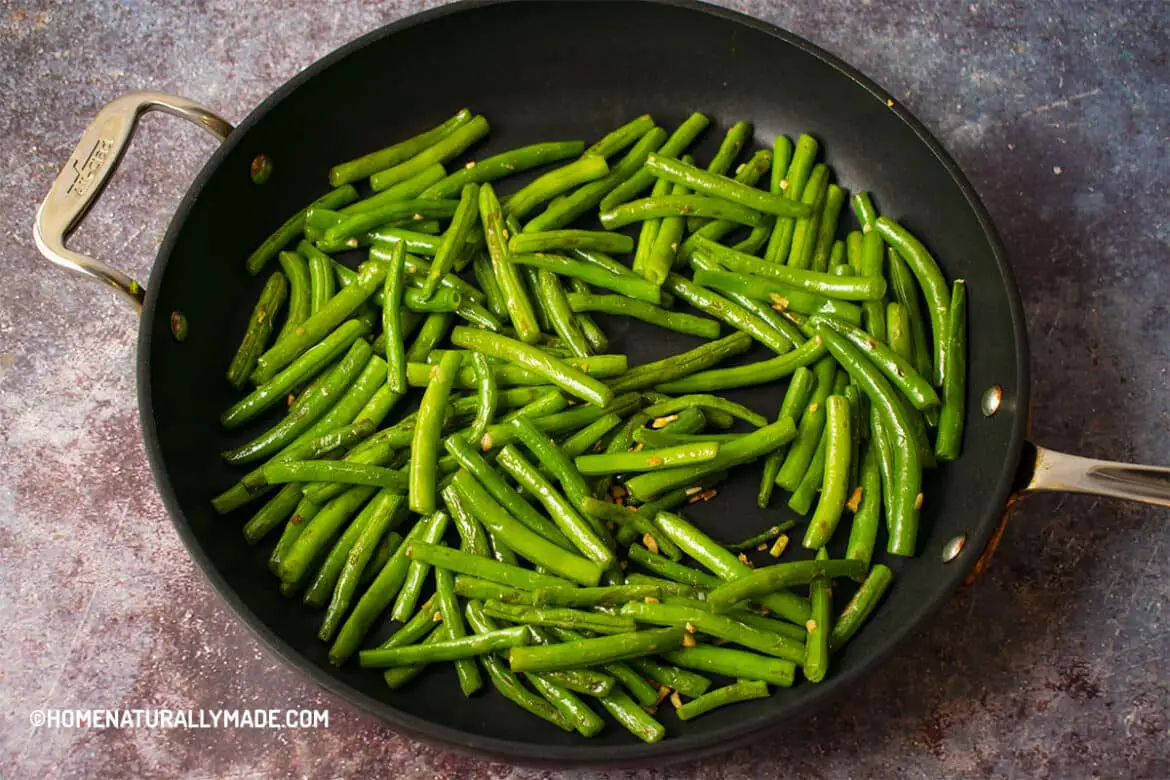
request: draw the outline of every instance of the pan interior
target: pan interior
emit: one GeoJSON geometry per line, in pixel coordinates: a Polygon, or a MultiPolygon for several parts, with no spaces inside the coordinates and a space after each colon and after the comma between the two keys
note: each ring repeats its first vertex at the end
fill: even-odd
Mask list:
{"type": "MultiPolygon", "coordinates": [[[[969,534],[969,557],[979,550],[998,518],[1016,460],[1022,425],[1012,403],[991,420],[977,414],[980,390],[996,383],[1023,407],[1027,391],[1016,293],[974,196],[903,115],[887,106],[885,96],[806,45],[726,11],[650,3],[580,3],[482,5],[433,13],[367,36],[297,77],[258,109],[210,162],[179,211],[159,256],[143,321],[141,399],[146,433],[162,492],[188,545],[233,606],[280,651],[334,689],[406,731],[459,747],[522,761],[617,763],[668,753],[684,755],[715,749],[783,718],[796,716],[851,685],[956,586],[963,564],[944,568],[938,552],[957,533],[969,534]],[[217,416],[236,398],[222,377],[266,274],[254,279],[244,271],[244,258],[284,219],[324,191],[329,166],[431,127],[465,105],[487,116],[494,128],[488,141],[472,151],[478,157],[537,141],[580,139],[589,142],[645,111],[669,130],[696,109],[715,119],[694,153],[700,162],[708,160],[727,126],[740,119],[754,123],[756,146],[769,144],[776,134],[815,134],[840,184],[851,191],[872,190],[879,210],[903,221],[933,249],[948,279],[966,278],[971,298],[970,420],[961,460],[927,474],[919,558],[887,561],[896,571],[895,585],[869,626],[836,658],[826,683],[806,684],[682,724],[666,712],[667,741],[644,747],[614,723],[592,741],[548,727],[493,693],[463,700],[450,670],[432,671],[398,693],[388,690],[377,672],[331,667],[316,632],[322,613],[281,597],[265,562],[274,539],[251,549],[238,531],[248,512],[218,518],[207,501],[241,475],[223,464],[218,452],[252,436],[274,418],[230,435],[220,429],[217,416]],[[248,163],[261,151],[273,160],[273,174],[264,186],[251,183],[248,163]],[[167,327],[172,310],[186,314],[191,335],[176,344],[167,327]]],[[[754,505],[759,468],[743,468],[714,501],[687,513],[719,540],[741,539],[790,516],[786,508],[761,511],[754,505]]],[[[606,320],[614,352],[625,352],[636,365],[690,348],[696,340],[633,323],[606,320]]],[[[768,417],[779,407],[782,389],[766,387],[734,395],[768,417]]]]}

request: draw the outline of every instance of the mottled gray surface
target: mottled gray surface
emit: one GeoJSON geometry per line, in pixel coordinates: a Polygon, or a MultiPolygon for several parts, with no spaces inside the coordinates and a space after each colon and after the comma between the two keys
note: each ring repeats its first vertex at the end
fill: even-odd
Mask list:
{"type": "MultiPolygon", "coordinates": [[[[0,646],[0,776],[335,776],[393,770],[402,777],[535,776],[542,773],[481,764],[412,743],[327,697],[276,662],[224,608],[187,558],[156,496],[139,436],[133,379],[135,318],[109,291],[71,281],[41,263],[29,239],[34,208],[88,120],[107,100],[132,89],[157,88],[189,96],[237,119],[296,71],[356,35],[419,7],[407,2],[328,4],[291,0],[279,3],[201,2],[182,12],[168,4],[72,2],[23,7],[0,1],[0,163],[5,185],[0,192],[0,622],[5,628],[0,646]],[[29,712],[41,707],[286,706],[330,707],[331,729],[313,731],[77,731],[30,729],[29,712]]],[[[1024,296],[1033,348],[1035,440],[1091,456],[1170,464],[1167,299],[1170,227],[1164,200],[1170,180],[1170,37],[1166,2],[864,0],[853,3],[728,3],[807,37],[869,73],[921,117],[953,152],[986,201],[1009,248],[1024,296]]],[[[1170,777],[1170,692],[1166,672],[1170,528],[1166,511],[1082,496],[1032,498],[1018,507],[990,573],[956,597],[936,622],[881,670],[852,700],[748,750],[643,775],[725,777],[805,776],[1170,777]]],[[[213,144],[192,127],[150,116],[110,192],[73,241],[143,278],[174,207],[213,144]]]]}

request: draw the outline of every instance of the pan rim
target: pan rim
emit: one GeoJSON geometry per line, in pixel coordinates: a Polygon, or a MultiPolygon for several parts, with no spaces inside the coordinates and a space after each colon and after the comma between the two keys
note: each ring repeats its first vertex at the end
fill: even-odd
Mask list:
{"type": "MultiPolygon", "coordinates": [[[[150,358],[160,285],[178,237],[203,188],[250,129],[305,82],[368,45],[396,33],[453,14],[527,0],[464,0],[408,16],[365,34],[332,51],[285,82],[254,108],[206,163],[191,184],[169,224],[150,276],[139,329],[137,381],[139,414],[147,455],[160,495],[181,541],[219,596],[272,653],[333,696],[376,717],[396,732],[468,756],[538,767],[624,767],[687,760],[724,752],[742,745],[785,718],[770,713],[697,735],[671,738],[652,744],[606,745],[604,751],[591,744],[547,745],[494,738],[467,732],[415,716],[349,686],[308,661],[255,614],[227,582],[198,541],[170,481],[163,459],[153,412],[150,358]]],[[[1009,447],[990,506],[1006,506],[1024,445],[1030,397],[1029,353],[1022,299],[1004,249],[987,210],[956,162],[927,128],[907,110],[875,82],[839,58],[791,32],[739,12],[693,0],[625,0],[650,5],[662,5],[705,14],[758,30],[819,60],[881,101],[912,131],[958,187],[987,240],[1004,284],[1016,349],[1017,409],[1010,433],[1009,447]]],[[[950,599],[977,558],[972,556],[968,565],[942,571],[933,597],[922,605],[914,619],[882,641],[866,662],[835,676],[804,710],[810,714],[832,703],[913,636],[922,630],[950,599]]],[[[970,549],[984,550],[997,524],[986,516],[967,536],[970,549]]]]}

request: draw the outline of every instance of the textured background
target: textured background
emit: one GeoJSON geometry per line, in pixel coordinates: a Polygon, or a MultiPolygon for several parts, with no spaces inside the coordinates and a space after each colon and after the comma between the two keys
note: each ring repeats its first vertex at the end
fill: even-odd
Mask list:
{"type": "MultiPolygon", "coordinates": [[[[222,606],[189,561],[157,499],[139,435],[134,386],[135,317],[105,289],[72,282],[39,260],[29,237],[35,207],[87,122],[104,103],[125,91],[151,87],[189,96],[236,120],[299,69],[364,31],[418,9],[412,2],[330,4],[303,0],[173,4],[70,2],[23,7],[0,1],[0,150],[0,438],[0,712],[0,774],[7,776],[336,776],[392,769],[403,777],[534,777],[541,773],[470,761],[405,740],[324,695],[276,662],[222,606]],[[331,708],[332,728],[314,731],[78,731],[30,729],[28,713],[39,707],[286,706],[331,708]]],[[[1170,464],[1167,292],[1170,230],[1164,199],[1170,179],[1170,19],[1165,2],[871,0],[843,3],[732,2],[728,5],[804,35],[872,75],[920,117],[953,152],[987,203],[1012,256],[1027,309],[1035,375],[1034,439],[1089,456],[1170,464]]],[[[1170,685],[1165,671],[1170,542],[1166,511],[1078,496],[1044,496],[1020,505],[989,574],[956,597],[937,621],[842,705],[754,747],[706,761],[640,773],[645,776],[1012,777],[1170,777],[1170,685]]],[[[73,241],[143,279],[174,208],[213,146],[201,130],[150,116],[113,185],[73,241]]]]}

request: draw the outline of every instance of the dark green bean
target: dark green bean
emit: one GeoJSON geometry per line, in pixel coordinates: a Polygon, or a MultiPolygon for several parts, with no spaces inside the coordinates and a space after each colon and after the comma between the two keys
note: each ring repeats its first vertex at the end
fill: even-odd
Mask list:
{"type": "Polygon", "coordinates": [[[810,549],[820,549],[826,545],[835,530],[846,502],[850,488],[849,469],[851,450],[850,414],[848,402],[843,396],[832,395],[827,398],[827,426],[825,431],[826,451],[821,492],[816,509],[804,536],[803,545],[810,549]]]}
{"type": "Polygon", "coordinates": [[[581,279],[589,284],[618,292],[628,297],[658,305],[662,300],[662,295],[658,287],[647,280],[631,276],[614,274],[603,268],[584,262],[553,254],[512,255],[512,262],[551,271],[560,275],[581,279]]]}
{"type": "MultiPolygon", "coordinates": [[[[565,411],[531,419],[532,425],[545,434],[550,436],[571,431],[576,431],[608,413],[627,415],[637,408],[639,401],[638,395],[633,392],[617,397],[609,407],[598,407],[591,405],[585,405],[565,411]]],[[[517,436],[517,430],[509,423],[490,425],[483,442],[491,448],[500,447],[515,440],[517,436]]]]}
{"type": "Polygon", "coordinates": [[[761,191],[721,175],[713,174],[681,161],[660,155],[650,155],[646,162],[646,170],[658,178],[664,178],[676,183],[685,185],[694,191],[735,204],[754,211],[790,218],[808,217],[811,211],[806,205],[777,195],[761,191]]]}
{"type": "Polygon", "coordinates": [[[508,654],[509,665],[513,672],[536,672],[597,666],[602,664],[641,656],[657,654],[680,646],[686,632],[685,628],[667,628],[625,633],[578,640],[545,646],[536,645],[512,648],[508,654]]]}
{"type": "Polygon", "coordinates": [[[736,332],[719,340],[707,343],[687,352],[638,366],[608,381],[610,388],[617,393],[639,390],[673,381],[710,367],[726,359],[742,353],[751,346],[752,340],[748,333],[736,332]]]}
{"type": "Polygon", "coordinates": [[[891,302],[886,307],[886,326],[887,340],[890,349],[908,364],[914,365],[914,347],[909,318],[905,307],[901,303],[891,302]]]}
{"type": "Polygon", "coordinates": [[[348,184],[327,193],[299,211],[287,220],[258,247],[248,258],[246,262],[247,271],[252,275],[258,274],[272,257],[276,256],[279,251],[294,241],[305,229],[306,215],[309,210],[316,208],[333,209],[338,208],[358,199],[358,191],[348,184]]]}
{"type": "Polygon", "coordinates": [[[357,486],[347,490],[326,504],[321,509],[309,522],[283,560],[279,572],[282,582],[292,585],[300,583],[307,574],[312,563],[360,508],[376,491],[374,487],[357,486]]]}
{"type": "Polygon", "coordinates": [[[634,620],[600,612],[589,612],[567,608],[548,607],[542,606],[538,607],[492,601],[487,601],[484,605],[484,611],[487,615],[512,622],[539,626],[567,628],[603,634],[618,634],[636,631],[634,620]]]}
{"type": "MultiPolygon", "coordinates": [[[[730,170],[746,143],[751,140],[753,129],[750,123],[740,121],[729,128],[719,148],[706,168],[709,173],[720,175],[724,175],[730,170]]],[[[688,218],[687,223],[687,230],[692,233],[696,231],[706,224],[706,220],[699,218],[688,218]]]]}
{"type": "Polygon", "coordinates": [[[465,184],[487,182],[580,155],[585,147],[582,141],[566,141],[535,144],[507,151],[488,158],[470,163],[427,188],[420,196],[425,199],[440,199],[450,197],[460,192],[465,184]]]}
{"type": "MultiPolygon", "coordinates": [[[[823,681],[828,669],[830,649],[829,643],[832,627],[832,590],[831,575],[823,573],[812,579],[809,587],[812,616],[807,625],[806,651],[803,667],[805,678],[814,683],[823,681]]],[[[822,548],[817,554],[817,562],[827,561],[828,551],[822,548]]]]}
{"type": "Polygon", "coordinates": [[[692,408],[698,408],[707,413],[721,412],[749,423],[757,428],[767,424],[767,419],[742,405],[718,396],[703,394],[694,394],[657,402],[650,406],[645,408],[645,412],[655,418],[661,417],[692,408]]]}
{"type": "MultiPolygon", "coordinates": [[[[759,150],[750,160],[738,167],[734,181],[753,187],[773,166],[773,152],[768,150],[759,150]]],[[[679,248],[679,257],[685,258],[689,256],[696,240],[696,236],[716,241],[721,239],[737,228],[739,224],[730,220],[714,220],[705,223],[694,231],[679,248]]],[[[753,233],[757,230],[762,230],[765,242],[772,231],[772,222],[768,221],[753,229],[753,233]]],[[[669,184],[664,180],[658,181],[669,184]]]]}
{"type": "MultiPolygon", "coordinates": [[[[800,203],[820,146],[812,136],[802,134],[797,140],[790,164],[782,174],[783,178],[778,183],[773,175],[772,194],[782,194],[787,199],[800,203]]],[[[765,251],[765,258],[770,262],[783,264],[789,253],[795,227],[795,220],[788,218],[776,220],[765,251]]]]}
{"type": "Polygon", "coordinates": [[[933,380],[935,385],[941,386],[944,378],[943,369],[945,361],[947,317],[950,305],[950,290],[934,258],[922,243],[905,228],[890,218],[881,215],[874,224],[874,228],[889,245],[901,256],[915,276],[925,296],[934,345],[933,380]]]}
{"type": "Polygon", "coordinates": [[[927,339],[927,326],[920,309],[918,288],[912,272],[904,261],[893,249],[888,249],[887,254],[890,283],[895,300],[904,307],[910,323],[910,332],[913,345],[914,365],[922,376],[933,376],[933,361],[927,339]]]}
{"type": "MultiPolygon", "coordinates": [[[[787,416],[795,420],[806,408],[816,383],[816,378],[811,370],[805,366],[800,366],[794,371],[779,410],[777,419],[787,416]]],[[[765,460],[757,502],[761,509],[766,508],[776,483],[775,482],[788,449],[782,446],[769,455],[765,460]]]]}
{"type": "Polygon", "coordinates": [[[450,570],[462,574],[512,587],[530,590],[544,586],[570,586],[569,582],[559,577],[543,574],[468,553],[440,546],[408,540],[404,545],[405,554],[409,558],[423,560],[436,567],[450,570]]]}
{"type": "Polygon", "coordinates": [[[586,452],[592,448],[599,445],[605,435],[622,423],[622,418],[618,414],[607,413],[561,442],[560,448],[565,457],[573,458],[586,452]]]}
{"type": "Polygon", "coordinates": [[[847,643],[874,610],[892,581],[892,571],[882,564],[877,564],[872,569],[834,624],[829,641],[829,648],[835,651],[847,643]]]}
{"type": "Polygon", "coordinates": [[[273,462],[263,467],[263,476],[267,484],[325,481],[353,485],[364,485],[387,488],[393,490],[406,490],[407,476],[399,471],[367,465],[327,460],[304,460],[296,461],[273,462]]]}
{"type": "Polygon", "coordinates": [[[651,130],[654,126],[654,122],[650,114],[644,114],[612,131],[585,150],[584,154],[606,158],[612,156],[622,149],[627,147],[651,130]]]}
{"type": "Polygon", "coordinates": [[[438,458],[439,442],[448,400],[459,365],[459,356],[449,352],[433,370],[430,383],[427,387],[420,405],[418,419],[413,435],[411,446],[409,503],[411,510],[421,514],[433,513],[436,507],[435,466],[438,458]]]}
{"type": "MultiPolygon", "coordinates": [[[[674,158],[681,155],[710,123],[709,118],[702,114],[695,112],[685,120],[665,142],[659,141],[648,153],[657,153],[658,157],[674,158]]],[[[601,210],[607,210],[632,199],[639,193],[651,187],[654,183],[654,175],[644,168],[647,154],[632,171],[600,201],[601,210]]]]}
{"type": "Polygon", "coordinates": [[[295,484],[285,486],[271,499],[244,525],[243,532],[246,540],[251,544],[257,543],[273,529],[293,513],[301,500],[301,491],[300,486],[295,484]]]}
{"type": "Polygon", "coordinates": [[[825,353],[825,347],[814,338],[807,341],[796,349],[770,359],[731,368],[717,369],[696,373],[682,379],[656,385],[656,389],[662,392],[673,393],[709,392],[768,383],[792,374],[795,370],[821,360],[825,353]]]}
{"type": "Polygon", "coordinates": [[[855,324],[861,324],[861,309],[855,303],[829,298],[785,285],[765,278],[721,271],[700,270],[695,270],[694,279],[696,284],[725,292],[738,292],[760,300],[768,301],[775,310],[783,312],[791,311],[806,314],[825,314],[855,324]]]}
{"type": "Polygon", "coordinates": [[[651,657],[630,659],[629,664],[646,676],[666,688],[671,688],[688,697],[697,697],[703,694],[711,685],[711,680],[693,672],[663,663],[651,657]]]}
{"type": "Polygon", "coordinates": [[[917,372],[914,367],[892,349],[858,328],[831,318],[824,318],[824,324],[834,329],[870,360],[895,387],[903,393],[916,409],[925,410],[939,405],[939,398],[928,379],[917,372]]]}
{"type": "Polygon", "coordinates": [[[701,632],[770,655],[798,663],[803,660],[804,645],[788,637],[753,627],[729,617],[700,609],[674,604],[638,602],[628,602],[621,607],[620,614],[634,619],[642,623],[685,627],[690,632],[701,632]]]}
{"type": "MultiPolygon", "coordinates": [[[[863,235],[861,244],[860,265],[858,276],[874,280],[884,277],[883,269],[884,245],[880,235],[875,232],[870,232],[863,235]]],[[[885,319],[884,299],[876,299],[862,303],[863,321],[867,332],[877,341],[884,343],[888,340],[885,319]]]]}
{"type": "Polygon", "coordinates": [[[509,316],[505,298],[491,263],[490,255],[486,253],[478,253],[473,261],[472,266],[474,276],[476,283],[483,292],[486,306],[497,319],[506,320],[509,316]]]}
{"type": "Polygon", "coordinates": [[[278,342],[296,329],[311,313],[311,283],[307,264],[301,256],[293,252],[281,251],[277,257],[288,282],[288,306],[284,324],[273,342],[278,342]]]}
{"type": "Polygon", "coordinates": [[[227,380],[237,389],[242,388],[252,372],[271,335],[274,323],[288,295],[288,282],[283,273],[274,272],[267,281],[251,314],[244,337],[230,364],[227,373],[227,380]]]}
{"type": "Polygon", "coordinates": [[[828,188],[829,170],[826,165],[817,163],[813,168],[799,202],[811,209],[810,215],[796,220],[793,228],[792,239],[787,259],[787,265],[797,268],[810,268],[815,247],[816,232],[824,205],[828,188]]]}
{"type": "Polygon", "coordinates": [[[386,359],[388,370],[388,386],[393,393],[407,393],[406,372],[405,341],[401,328],[406,253],[405,244],[399,242],[392,251],[384,285],[383,327],[386,338],[386,359]]]}
{"type": "Polygon", "coordinates": [[[541,302],[554,332],[567,344],[574,355],[585,358],[590,352],[590,348],[578,321],[569,305],[564,289],[558,276],[550,270],[539,269],[537,274],[536,295],[541,302]]]}
{"type": "MultiPolygon", "coordinates": [[[[430,572],[432,566],[426,562],[412,559],[391,611],[391,619],[403,622],[414,612],[427,576],[430,572]]],[[[418,524],[422,526],[422,530],[417,536],[418,541],[425,543],[438,544],[446,529],[448,522],[448,517],[443,511],[438,511],[421,519],[418,524]]]]}
{"type": "Polygon", "coordinates": [[[946,333],[947,347],[944,353],[945,359],[943,370],[943,403],[939,417],[935,453],[939,461],[951,461],[957,458],[961,447],[965,412],[967,367],[966,352],[966,328],[966,281],[957,279],[953,285],[946,333]]]}
{"type": "MultiPolygon", "coordinates": [[[[269,570],[274,574],[278,574],[281,563],[309,521],[320,510],[319,506],[302,497],[296,506],[268,560],[269,570]]],[[[254,540],[246,537],[250,543],[256,543],[268,530],[264,530],[264,534],[254,540]]],[[[289,495],[293,494],[292,486],[288,486],[289,495]]]]}
{"type": "Polygon", "coordinates": [[[610,388],[593,378],[530,345],[498,335],[457,326],[452,333],[452,343],[459,347],[471,349],[512,362],[538,374],[567,392],[598,406],[603,407],[613,400],[614,394],[610,388]]]}
{"type": "Polygon", "coordinates": [[[876,445],[871,442],[863,455],[860,473],[860,483],[861,495],[858,507],[854,513],[845,558],[859,561],[868,567],[872,557],[880,522],[882,485],[876,445]]]}
{"type": "Polygon", "coordinates": [[[626,453],[586,455],[578,456],[575,461],[576,468],[585,476],[653,471],[704,464],[714,460],[719,451],[719,445],[714,442],[698,442],[658,449],[626,453]]]}
{"type": "Polygon", "coordinates": [[[542,232],[521,233],[511,237],[508,250],[516,254],[526,254],[578,248],[603,252],[622,254],[632,252],[634,247],[633,239],[626,235],[597,231],[561,229],[542,232]]]}
{"type": "Polygon", "coordinates": [[[459,255],[466,251],[466,239],[479,216],[478,206],[479,200],[479,185],[472,182],[463,187],[458,204],[449,227],[445,233],[422,288],[424,299],[432,296],[437,288],[441,279],[454,267],[459,255]]]}
{"type": "Polygon", "coordinates": [[[845,191],[836,184],[829,184],[827,189],[822,207],[816,232],[811,266],[814,272],[826,272],[829,268],[831,252],[837,230],[839,217],[846,198],[845,191]]]}
{"type": "Polygon", "coordinates": [[[776,264],[739,252],[707,239],[699,239],[695,245],[694,252],[709,257],[728,269],[735,272],[773,279],[785,285],[827,297],[853,301],[880,300],[884,295],[887,288],[883,277],[839,277],[829,274],[776,264]]]}
{"type": "Polygon", "coordinates": [[[467,109],[463,109],[439,125],[407,140],[347,162],[336,165],[330,171],[330,182],[335,186],[359,180],[376,172],[408,160],[434,144],[471,120],[473,114],[467,109]]]}
{"type": "Polygon", "coordinates": [[[411,645],[393,648],[380,648],[363,651],[359,654],[360,664],[364,667],[380,668],[464,659],[526,644],[532,640],[527,627],[518,626],[461,638],[416,645],[411,645]]]}
{"type": "Polygon", "coordinates": [[[717,689],[685,704],[677,709],[676,714],[680,720],[689,720],[719,707],[731,704],[758,698],[766,698],[769,694],[767,685],[764,681],[752,680],[738,680],[734,683],[717,689]]]}
{"type": "Polygon", "coordinates": [[[672,194],[659,196],[653,196],[625,203],[612,209],[601,212],[600,217],[601,224],[608,230],[614,230],[629,224],[654,219],[695,216],[731,221],[738,224],[756,227],[767,223],[767,217],[762,213],[718,197],[689,194],[672,194]]]}
{"type": "Polygon", "coordinates": [[[666,280],[663,287],[697,309],[746,333],[778,354],[782,354],[791,348],[788,341],[764,322],[733,302],[672,272],[666,280]]]}
{"type": "Polygon", "coordinates": [[[820,441],[826,418],[826,401],[832,391],[834,377],[836,373],[836,365],[830,357],[826,356],[818,361],[813,369],[816,383],[811,395],[810,400],[801,417],[796,441],[789,450],[777,474],[775,484],[790,491],[796,490],[808,469],[820,441]]]}
{"type": "MultiPolygon", "coordinates": [[[[360,534],[347,553],[343,567],[339,574],[323,621],[318,633],[320,640],[330,642],[348,611],[364,570],[382,539],[388,532],[402,502],[402,495],[384,490],[376,495],[362,512],[365,516],[360,534]]],[[[401,537],[394,533],[398,540],[393,549],[401,544],[401,537]]],[[[358,519],[353,523],[358,526],[358,519]]]]}

